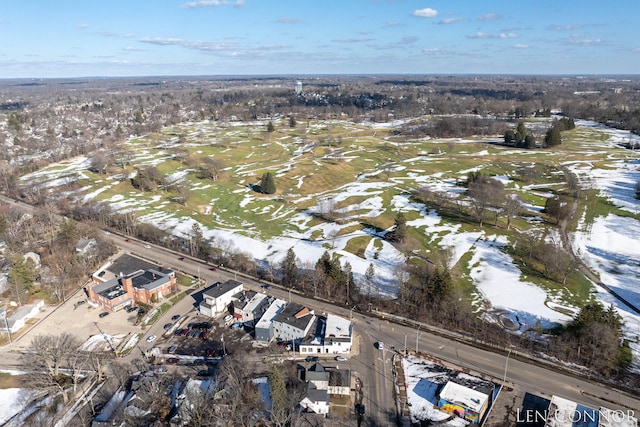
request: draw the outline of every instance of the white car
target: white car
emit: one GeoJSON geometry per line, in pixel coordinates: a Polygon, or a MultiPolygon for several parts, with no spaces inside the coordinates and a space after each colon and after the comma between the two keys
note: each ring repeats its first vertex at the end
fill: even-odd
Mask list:
{"type": "Polygon", "coordinates": [[[150,335],[152,336],[147,337],[146,341],[150,343],[151,342],[155,341],[157,337],[154,335],[150,335]]]}
{"type": "Polygon", "coordinates": [[[150,245],[146,244],[143,246],[145,249],[149,249],[152,247],[150,245]]]}
{"type": "Polygon", "coordinates": [[[343,356],[336,356],[335,359],[337,361],[346,361],[348,360],[347,357],[343,356]]]}
{"type": "Polygon", "coordinates": [[[380,350],[381,350],[385,347],[384,346],[383,342],[380,341],[375,343],[375,347],[380,350]]]}

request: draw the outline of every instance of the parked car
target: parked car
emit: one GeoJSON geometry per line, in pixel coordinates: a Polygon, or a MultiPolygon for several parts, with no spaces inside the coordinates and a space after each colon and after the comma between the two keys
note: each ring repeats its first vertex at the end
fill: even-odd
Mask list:
{"type": "Polygon", "coordinates": [[[104,311],[106,312],[101,312],[99,315],[100,318],[104,318],[105,316],[109,315],[109,312],[104,311]]]}
{"type": "Polygon", "coordinates": [[[305,359],[306,362],[316,362],[320,359],[316,356],[307,356],[305,359]]]}
{"type": "Polygon", "coordinates": [[[260,288],[267,290],[270,288],[270,285],[265,284],[260,286],[262,287],[260,288]]]}
{"type": "Polygon", "coordinates": [[[171,317],[171,320],[174,321],[178,320],[180,317],[180,315],[175,315],[171,317]]]}
{"type": "Polygon", "coordinates": [[[76,303],[77,306],[82,305],[86,303],[86,300],[81,300],[76,303]]]}
{"type": "Polygon", "coordinates": [[[177,364],[179,361],[179,359],[175,357],[173,357],[166,359],[166,361],[169,364],[177,364]]]}
{"type": "Polygon", "coordinates": [[[125,311],[128,313],[130,313],[137,310],[138,309],[134,306],[130,306],[132,305],[125,307],[125,311]]]}
{"type": "Polygon", "coordinates": [[[384,346],[383,342],[377,342],[374,344],[377,349],[381,350],[385,347],[384,346]]]}
{"type": "Polygon", "coordinates": [[[152,336],[147,337],[146,341],[148,342],[152,342],[156,340],[157,337],[154,335],[150,335],[152,336]]]}
{"type": "Polygon", "coordinates": [[[163,328],[165,330],[166,330],[170,329],[173,325],[172,323],[168,323],[164,325],[163,328]]]}
{"type": "Polygon", "coordinates": [[[335,359],[337,361],[346,361],[348,360],[347,357],[343,356],[336,356],[335,359]]]}
{"type": "Polygon", "coordinates": [[[173,345],[168,348],[168,353],[170,354],[174,354],[177,349],[177,346],[175,345],[173,345]]]}

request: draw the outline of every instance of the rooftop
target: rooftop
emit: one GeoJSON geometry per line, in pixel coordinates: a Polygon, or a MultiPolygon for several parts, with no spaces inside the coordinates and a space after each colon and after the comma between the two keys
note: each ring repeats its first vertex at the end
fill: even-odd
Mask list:
{"type": "Polygon", "coordinates": [[[352,324],[350,320],[329,313],[326,317],[326,323],[324,337],[327,338],[348,338],[351,336],[352,328],[352,324]]]}
{"type": "Polygon", "coordinates": [[[285,301],[280,299],[276,299],[269,307],[260,319],[255,326],[256,329],[261,328],[268,328],[271,323],[278,314],[283,310],[286,303],[285,301]]]}
{"type": "Polygon", "coordinates": [[[243,285],[242,283],[234,280],[228,280],[223,283],[218,282],[208,288],[203,292],[203,296],[215,299],[220,297],[226,294],[231,291],[236,291],[236,288],[243,285]]]}
{"type": "Polygon", "coordinates": [[[454,381],[449,381],[444,387],[441,392],[440,397],[446,401],[459,404],[476,412],[480,412],[489,397],[488,395],[453,382],[454,381]]]}
{"type": "Polygon", "coordinates": [[[301,330],[306,329],[306,326],[315,319],[314,313],[304,306],[296,303],[289,303],[272,321],[284,323],[301,330]]]}

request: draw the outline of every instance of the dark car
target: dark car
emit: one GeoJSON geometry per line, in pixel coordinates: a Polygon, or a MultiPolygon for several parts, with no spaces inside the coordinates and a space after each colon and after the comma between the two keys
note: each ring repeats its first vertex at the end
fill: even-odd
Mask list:
{"type": "Polygon", "coordinates": [[[177,346],[175,345],[173,345],[168,348],[168,353],[171,354],[175,353],[176,349],[177,351],[177,346]]]}
{"type": "Polygon", "coordinates": [[[305,359],[306,362],[316,362],[320,359],[316,356],[307,356],[305,359]]]}
{"type": "Polygon", "coordinates": [[[179,262],[180,261],[182,261],[186,258],[182,257],[178,257],[179,262]]]}
{"type": "Polygon", "coordinates": [[[76,303],[77,306],[82,305],[86,303],[86,300],[81,300],[76,303]]]}
{"type": "Polygon", "coordinates": [[[261,286],[261,288],[266,290],[270,288],[270,285],[265,284],[261,286]]]}
{"type": "Polygon", "coordinates": [[[210,267],[209,269],[210,271],[214,271],[215,273],[216,269],[215,267],[210,267]]]}
{"type": "Polygon", "coordinates": [[[180,317],[180,315],[175,315],[171,317],[171,320],[174,321],[178,320],[180,317]]]}
{"type": "Polygon", "coordinates": [[[170,357],[172,358],[169,358],[165,361],[169,364],[177,364],[179,361],[179,359],[175,357],[170,357]]]}
{"type": "Polygon", "coordinates": [[[164,325],[163,328],[163,329],[167,330],[170,329],[173,325],[172,323],[168,323],[164,325]]]}
{"type": "Polygon", "coordinates": [[[130,242],[130,239],[126,238],[128,239],[125,239],[125,242],[130,242]]]}
{"type": "Polygon", "coordinates": [[[137,310],[138,309],[134,306],[127,306],[125,309],[126,312],[129,313],[130,313],[137,310]]]}
{"type": "Polygon", "coordinates": [[[101,312],[99,315],[100,318],[104,318],[105,316],[109,315],[109,312],[104,311],[106,312],[101,312]]]}

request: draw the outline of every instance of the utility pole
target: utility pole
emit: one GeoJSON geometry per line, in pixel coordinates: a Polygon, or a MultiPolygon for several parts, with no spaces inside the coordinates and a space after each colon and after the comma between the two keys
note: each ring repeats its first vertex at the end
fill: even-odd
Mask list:
{"type": "Polygon", "coordinates": [[[421,325],[419,325],[416,334],[416,347],[415,345],[416,351],[416,355],[419,351],[419,332],[421,325]]]}

